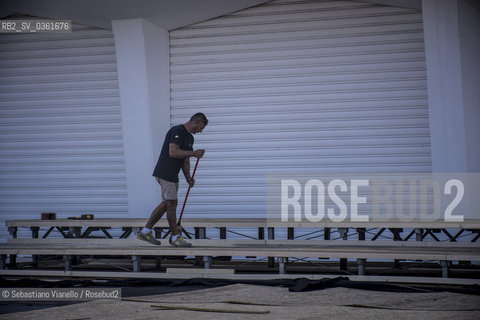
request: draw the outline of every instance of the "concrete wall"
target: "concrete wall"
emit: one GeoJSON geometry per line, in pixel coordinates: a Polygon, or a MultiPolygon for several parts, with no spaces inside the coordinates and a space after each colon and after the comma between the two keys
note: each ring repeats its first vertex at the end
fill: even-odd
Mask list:
{"type": "Polygon", "coordinates": [[[157,27],[143,19],[129,19],[112,21],[117,59],[121,106],[128,190],[129,213],[131,217],[148,217],[160,199],[159,189],[152,175],[154,166],[159,154],[164,135],[170,125],[169,67],[169,39],[168,32],[157,27]]]}

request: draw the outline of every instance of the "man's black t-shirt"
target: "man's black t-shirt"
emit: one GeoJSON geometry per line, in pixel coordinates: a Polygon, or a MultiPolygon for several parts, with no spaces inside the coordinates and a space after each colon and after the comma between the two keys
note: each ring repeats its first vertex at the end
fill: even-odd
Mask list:
{"type": "Polygon", "coordinates": [[[183,150],[188,151],[192,151],[193,149],[194,138],[192,134],[188,132],[183,124],[174,126],[167,132],[163,146],[157,163],[153,173],[153,176],[172,182],[179,182],[178,175],[184,163],[185,159],[170,158],[169,154],[169,143],[175,143],[183,150]]]}

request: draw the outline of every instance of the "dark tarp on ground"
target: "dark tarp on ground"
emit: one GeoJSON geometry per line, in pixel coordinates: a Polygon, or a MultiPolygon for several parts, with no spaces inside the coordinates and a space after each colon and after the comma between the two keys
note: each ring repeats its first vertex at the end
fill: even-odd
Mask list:
{"type": "Polygon", "coordinates": [[[0,279],[0,287],[28,287],[45,288],[58,287],[62,288],[79,287],[122,287],[122,296],[126,297],[133,296],[148,295],[188,291],[211,287],[217,287],[241,283],[246,284],[270,286],[278,286],[287,287],[292,292],[304,292],[316,290],[322,290],[337,287],[366,290],[397,292],[439,292],[443,291],[476,295],[480,295],[480,287],[476,285],[466,286],[457,286],[435,285],[411,284],[405,285],[397,284],[360,281],[352,281],[345,277],[338,277],[334,278],[325,278],[318,280],[312,280],[305,278],[270,280],[247,280],[213,279],[198,278],[186,279],[152,279],[130,280],[72,280],[44,281],[36,279],[24,279],[14,280],[0,279]]]}

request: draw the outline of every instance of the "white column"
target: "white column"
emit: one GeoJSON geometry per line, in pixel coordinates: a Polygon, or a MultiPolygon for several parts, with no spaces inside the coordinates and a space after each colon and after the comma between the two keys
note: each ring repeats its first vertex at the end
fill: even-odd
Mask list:
{"type": "Polygon", "coordinates": [[[427,73],[428,97],[432,155],[432,166],[433,172],[467,172],[465,136],[461,71],[460,50],[458,32],[458,23],[457,0],[423,0],[423,8],[424,30],[427,73]]]}
{"type": "Polygon", "coordinates": [[[427,69],[427,77],[433,172],[480,172],[480,129],[478,124],[480,120],[480,97],[479,72],[478,13],[470,4],[463,0],[422,0],[422,6],[424,25],[425,46],[427,69]]]}
{"type": "Polygon", "coordinates": [[[120,94],[125,158],[127,175],[127,182],[129,213],[130,217],[149,217],[150,213],[160,200],[158,186],[152,177],[152,173],[163,142],[164,136],[170,125],[169,84],[169,42],[168,31],[159,28],[143,19],[129,19],[112,21],[116,52],[120,94]]]}
{"type": "Polygon", "coordinates": [[[459,28],[462,74],[463,100],[464,106],[467,158],[468,171],[480,173],[480,16],[479,5],[473,7],[473,2],[463,0],[459,2],[459,28]]]}

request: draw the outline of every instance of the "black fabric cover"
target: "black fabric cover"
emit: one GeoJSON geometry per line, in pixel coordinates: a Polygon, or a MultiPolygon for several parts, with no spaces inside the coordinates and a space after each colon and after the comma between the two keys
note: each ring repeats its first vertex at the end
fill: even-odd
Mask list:
{"type": "Polygon", "coordinates": [[[382,283],[361,281],[352,281],[345,277],[338,277],[334,278],[325,278],[318,280],[312,280],[305,278],[270,280],[247,280],[213,279],[198,278],[186,279],[150,279],[128,280],[74,280],[44,281],[36,279],[22,279],[14,280],[0,279],[0,287],[36,287],[40,288],[63,287],[122,287],[122,296],[126,297],[131,296],[168,293],[194,290],[211,287],[217,287],[241,283],[246,284],[270,286],[278,286],[287,287],[292,292],[305,292],[340,287],[355,289],[366,290],[396,292],[440,292],[444,291],[476,295],[480,295],[480,287],[476,285],[466,286],[456,286],[434,285],[411,284],[407,285],[382,283]]]}

